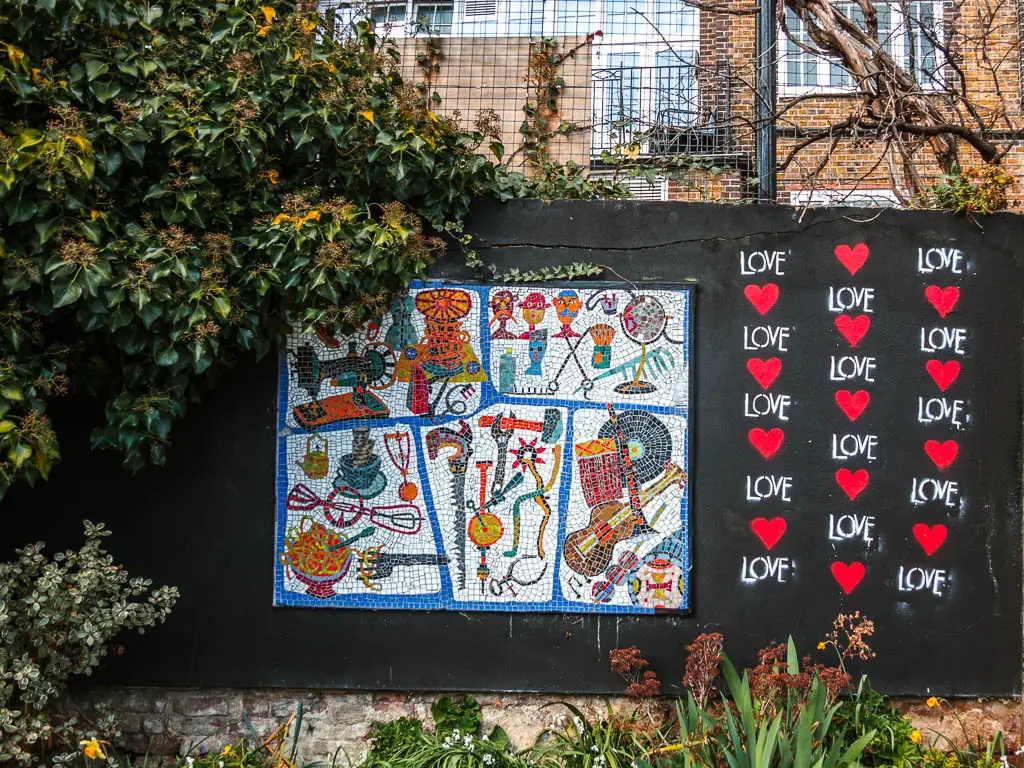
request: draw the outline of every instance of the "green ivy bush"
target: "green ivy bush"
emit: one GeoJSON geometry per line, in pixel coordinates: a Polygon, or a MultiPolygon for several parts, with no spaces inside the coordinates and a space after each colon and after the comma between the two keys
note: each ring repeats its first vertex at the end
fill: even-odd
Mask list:
{"type": "Polygon", "coordinates": [[[102,539],[111,532],[85,521],[85,544],[77,551],[63,551],[47,559],[41,542],[17,550],[17,560],[0,564],[0,762],[29,763],[64,746],[78,752],[79,736],[97,734],[83,731],[76,718],[52,719],[51,713],[71,676],[88,675],[108,654],[111,640],[124,629],[141,632],[165,620],[177,599],[177,589],[165,586],[153,590],[149,580],[129,576],[102,547],[102,539]]]}
{"type": "MultiPolygon", "coordinates": [[[[105,401],[105,423],[93,433],[94,447],[120,450],[129,469],[164,461],[172,423],[243,354],[266,354],[283,333],[281,309],[286,303],[306,325],[351,326],[383,314],[394,296],[446,252],[446,240],[458,238],[473,197],[623,195],[620,188],[589,184],[578,170],[549,168],[533,183],[486,158],[503,153],[493,121],[484,116],[473,130],[436,115],[398,72],[398,50],[363,21],[336,41],[327,34],[317,13],[300,13],[280,0],[29,0],[7,0],[0,13],[0,495],[15,479],[44,480],[60,453],[46,414],[47,401],[73,390],[105,401]]],[[[578,265],[571,275],[594,273],[578,265]]]]}

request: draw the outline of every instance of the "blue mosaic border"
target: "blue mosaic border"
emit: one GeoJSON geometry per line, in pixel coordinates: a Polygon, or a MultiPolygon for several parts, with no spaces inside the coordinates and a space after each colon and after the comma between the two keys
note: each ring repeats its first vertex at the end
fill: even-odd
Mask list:
{"type": "MultiPolygon", "coordinates": [[[[289,378],[287,355],[282,351],[279,360],[277,435],[276,518],[273,558],[275,570],[273,604],[277,606],[336,609],[429,610],[517,613],[574,613],[627,615],[684,614],[690,611],[692,591],[692,547],[689,522],[690,482],[686,484],[680,503],[680,527],[677,537],[684,541],[682,565],[686,577],[683,603],[678,609],[664,610],[596,603],[592,604],[568,600],[562,594],[559,576],[561,547],[554,554],[553,598],[549,601],[523,603],[456,600],[451,588],[447,565],[441,565],[441,591],[435,594],[387,595],[378,593],[336,595],[330,598],[314,598],[285,588],[285,568],[278,558],[287,528],[286,496],[288,492],[287,439],[291,434],[307,434],[287,425],[289,378]]],[[[645,284],[644,289],[682,294],[685,308],[684,330],[682,355],[687,375],[687,407],[630,404],[628,400],[617,402],[654,414],[681,416],[686,423],[682,468],[690,477],[690,456],[692,437],[690,413],[693,390],[693,285],[645,284]]],[[[583,410],[604,410],[604,403],[552,397],[533,398],[499,394],[489,377],[481,386],[481,400],[474,414],[498,403],[519,406],[533,405],[568,408],[571,416],[566,426],[565,445],[573,445],[574,414],[583,410]]],[[[438,287],[456,287],[473,293],[481,307],[478,337],[481,361],[491,361],[491,343],[486,308],[478,299],[499,284],[439,281],[413,282],[411,290],[438,287]]],[[[426,460],[419,440],[414,440],[420,484],[424,494],[424,506],[433,527],[437,551],[444,551],[439,524],[426,471],[426,460]]],[[[559,484],[559,509],[566,509],[576,461],[565,461],[559,484]]],[[[625,287],[615,283],[574,282],[570,283],[545,283],[538,288],[613,289],[625,287]]],[[[412,428],[423,427],[423,419],[416,415],[375,420],[374,426],[403,425],[412,428]]],[[[467,415],[443,417],[430,424],[435,427],[457,422],[467,415]]],[[[351,430],[351,424],[334,424],[318,430],[323,433],[351,430]]],[[[563,542],[566,534],[567,514],[559,517],[558,543],[563,542]]]]}

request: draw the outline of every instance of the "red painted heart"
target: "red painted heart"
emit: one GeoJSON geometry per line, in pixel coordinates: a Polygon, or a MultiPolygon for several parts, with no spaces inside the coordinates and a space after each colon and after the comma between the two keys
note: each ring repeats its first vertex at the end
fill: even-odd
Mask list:
{"type": "Polygon", "coordinates": [[[945,391],[956,379],[960,372],[960,362],[953,360],[943,363],[938,360],[930,360],[926,362],[926,370],[936,383],[941,391],[945,391]]]}
{"type": "Polygon", "coordinates": [[[758,427],[750,430],[748,434],[749,441],[766,460],[774,456],[781,446],[784,436],[783,430],[776,427],[766,432],[763,428],[758,427]]]}
{"type": "Polygon", "coordinates": [[[960,296],[960,291],[958,287],[952,286],[941,289],[937,286],[928,286],[925,290],[925,295],[930,304],[935,308],[941,318],[944,318],[954,310],[960,296]]]}
{"type": "Polygon", "coordinates": [[[864,314],[853,317],[843,314],[835,318],[835,326],[848,342],[851,347],[856,347],[859,342],[867,332],[870,326],[870,317],[864,314]]]}
{"type": "Polygon", "coordinates": [[[860,390],[854,393],[847,390],[840,390],[835,393],[835,401],[841,409],[851,421],[855,421],[861,415],[868,405],[870,401],[870,394],[864,390],[860,390]]]}
{"type": "Polygon", "coordinates": [[[766,360],[753,358],[747,361],[747,369],[757,382],[766,390],[771,386],[781,371],[782,363],[779,358],[770,358],[766,360]]]}
{"type": "Polygon", "coordinates": [[[831,573],[846,594],[850,594],[863,578],[866,570],[864,565],[859,562],[855,562],[848,564],[840,562],[836,562],[831,565],[831,573]]]}
{"type": "Polygon", "coordinates": [[[844,265],[852,276],[863,266],[869,255],[869,249],[867,245],[863,243],[859,243],[852,247],[844,244],[836,247],[834,253],[838,260],[844,265]]]}
{"type": "Polygon", "coordinates": [[[946,540],[948,531],[945,525],[939,524],[930,527],[923,523],[918,523],[913,526],[912,531],[913,535],[924,550],[927,556],[931,556],[946,540]]]}
{"type": "Polygon", "coordinates": [[[760,315],[764,315],[773,307],[779,296],[779,289],[777,285],[773,283],[768,283],[762,287],[755,285],[749,285],[745,287],[744,294],[760,315]]]}
{"type": "Polygon", "coordinates": [[[852,502],[867,486],[869,482],[869,475],[868,471],[864,469],[860,469],[853,473],[849,469],[841,468],[836,472],[835,477],[838,484],[852,502]]]}
{"type": "Polygon", "coordinates": [[[785,532],[787,525],[785,519],[781,517],[776,517],[769,520],[762,517],[758,517],[753,520],[750,526],[752,530],[762,542],[767,550],[771,550],[774,545],[779,541],[785,532]]]}
{"type": "Polygon", "coordinates": [[[929,440],[924,443],[924,450],[940,471],[949,467],[956,458],[959,450],[957,442],[953,440],[948,440],[943,443],[935,440],[929,440]]]}

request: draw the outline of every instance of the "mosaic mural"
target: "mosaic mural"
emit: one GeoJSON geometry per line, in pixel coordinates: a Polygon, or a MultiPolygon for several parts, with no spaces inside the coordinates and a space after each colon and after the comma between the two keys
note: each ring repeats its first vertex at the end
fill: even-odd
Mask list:
{"type": "Polygon", "coordinates": [[[348,337],[293,332],[281,364],[275,604],[326,607],[634,613],[688,609],[690,576],[687,491],[691,300],[688,288],[644,288],[546,284],[542,287],[427,283],[396,301],[382,321],[348,337]]]}

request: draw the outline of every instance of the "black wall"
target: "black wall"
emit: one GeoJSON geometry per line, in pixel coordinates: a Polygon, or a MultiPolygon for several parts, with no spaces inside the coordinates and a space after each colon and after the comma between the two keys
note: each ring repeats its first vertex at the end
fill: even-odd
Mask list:
{"type": "MultiPolygon", "coordinates": [[[[6,549],[39,537],[55,546],[74,544],[80,519],[106,522],[115,532],[109,548],[133,572],[180,586],[183,597],[167,625],[126,642],[126,650],[97,679],[131,684],[450,690],[619,691],[619,680],[606,669],[609,649],[637,644],[669,684],[681,678],[685,646],[700,631],[722,631],[731,657],[746,663],[760,646],[793,634],[802,650],[811,651],[840,611],[860,610],[874,620],[877,658],[863,667],[889,693],[1019,694],[1021,679],[1021,265],[1016,255],[1024,230],[1018,218],[1002,214],[977,224],[947,215],[834,209],[798,215],[789,209],[651,203],[567,202],[478,206],[471,223],[486,261],[522,269],[586,259],[610,266],[602,279],[696,283],[691,499],[693,611],[690,617],[358,611],[273,608],[276,361],[269,359],[239,370],[176,428],[168,465],[131,476],[120,470],[118,456],[89,452],[86,435],[103,413],[90,403],[68,404],[54,413],[66,456],[50,482],[34,490],[18,488],[2,502],[6,549]],[[912,477],[938,476],[922,450],[923,440],[951,435],[916,421],[917,397],[936,393],[917,345],[920,327],[966,327],[966,353],[954,394],[966,401],[972,422],[955,436],[961,455],[941,477],[958,481],[963,502],[956,510],[909,504],[912,477]],[[871,330],[856,350],[877,360],[869,410],[851,426],[832,401],[839,384],[828,381],[829,357],[846,349],[826,308],[828,287],[847,285],[875,288],[871,330]],[[783,325],[793,330],[776,390],[792,397],[788,422],[743,417],[743,395],[762,391],[746,371],[743,325],[783,325]],[[830,436],[846,431],[879,437],[869,487],[851,503],[836,487],[830,436]],[[754,516],[786,516],[788,530],[771,552],[794,565],[785,583],[740,584],[741,560],[767,554],[748,527],[754,516]],[[740,275],[739,251],[787,251],[777,307],[761,319],[743,296],[743,287],[767,279],[740,275]],[[793,503],[749,503],[744,496],[744,477],[766,471],[794,477],[793,503]],[[828,515],[850,512],[875,516],[876,543],[828,541],[828,515]],[[964,276],[917,274],[918,247],[957,247],[966,257],[964,276]],[[945,569],[949,581],[942,596],[897,591],[900,565],[945,569]],[[750,427],[784,427],[784,446],[768,465],[746,441],[750,427]],[[962,290],[957,310],[942,322],[923,297],[924,286],[955,284],[962,290]],[[945,522],[949,539],[928,558],[909,533],[917,521],[945,522]],[[847,596],[828,570],[836,560],[864,562],[867,575],[847,596]],[[867,243],[872,255],[854,277],[832,255],[837,244],[867,243]]],[[[436,277],[472,278],[455,260],[439,267],[436,277]]]]}

